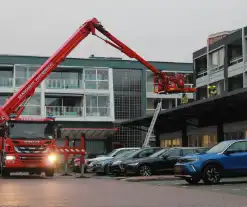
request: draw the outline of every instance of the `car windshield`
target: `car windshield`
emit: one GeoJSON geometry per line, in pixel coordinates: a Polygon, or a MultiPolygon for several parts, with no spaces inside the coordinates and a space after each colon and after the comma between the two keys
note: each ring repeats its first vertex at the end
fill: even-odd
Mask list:
{"type": "Polygon", "coordinates": [[[154,157],[152,158],[158,157],[168,151],[170,150],[168,149],[163,149],[159,151],[149,156],[150,157],[154,157]]]}
{"type": "Polygon", "coordinates": [[[207,154],[214,153],[220,153],[226,149],[231,143],[227,142],[222,142],[218,144],[213,147],[207,151],[206,152],[207,154]]]}
{"type": "Polygon", "coordinates": [[[53,139],[54,137],[54,123],[52,122],[10,122],[9,125],[9,130],[8,137],[14,139],[53,139]]]}
{"type": "Polygon", "coordinates": [[[117,151],[117,149],[114,150],[105,156],[109,157],[112,157],[117,151]]]}

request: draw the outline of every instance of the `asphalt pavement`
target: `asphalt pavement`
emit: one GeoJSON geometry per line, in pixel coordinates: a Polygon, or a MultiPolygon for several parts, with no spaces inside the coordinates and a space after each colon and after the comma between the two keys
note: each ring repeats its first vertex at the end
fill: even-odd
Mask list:
{"type": "Polygon", "coordinates": [[[151,185],[162,186],[170,186],[180,188],[185,188],[195,190],[209,191],[214,192],[231,194],[235,195],[246,196],[247,198],[247,178],[231,178],[227,179],[223,179],[218,185],[204,185],[203,182],[199,182],[201,183],[195,185],[191,185],[186,182],[182,180],[178,180],[154,181],[150,181],[144,182],[151,185]]]}
{"type": "MultiPolygon", "coordinates": [[[[22,176],[15,176],[8,179],[0,179],[0,207],[75,207],[79,207],[83,206],[88,207],[161,207],[165,206],[172,207],[200,207],[204,206],[223,207],[247,207],[247,198],[246,194],[237,193],[231,193],[221,190],[213,190],[213,188],[222,188],[224,187],[211,186],[211,189],[207,190],[210,186],[203,187],[203,185],[184,187],[182,186],[189,186],[184,183],[179,183],[176,181],[170,181],[142,182],[128,182],[120,180],[116,180],[113,178],[95,177],[80,179],[73,176],[56,176],[53,178],[22,176]]],[[[227,183],[223,186],[235,186],[228,189],[241,189],[236,191],[243,191],[244,187],[247,183],[237,184],[229,184],[227,183]]]]}

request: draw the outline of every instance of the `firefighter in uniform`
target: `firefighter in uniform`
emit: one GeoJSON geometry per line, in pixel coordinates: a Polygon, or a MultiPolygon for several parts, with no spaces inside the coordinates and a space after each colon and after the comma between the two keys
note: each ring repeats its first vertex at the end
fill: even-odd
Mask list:
{"type": "Polygon", "coordinates": [[[209,85],[208,87],[209,97],[213,97],[213,96],[217,95],[217,90],[215,85],[209,85]]]}
{"type": "Polygon", "coordinates": [[[188,98],[185,92],[184,94],[183,92],[181,100],[181,104],[187,104],[188,102],[188,98]]]}

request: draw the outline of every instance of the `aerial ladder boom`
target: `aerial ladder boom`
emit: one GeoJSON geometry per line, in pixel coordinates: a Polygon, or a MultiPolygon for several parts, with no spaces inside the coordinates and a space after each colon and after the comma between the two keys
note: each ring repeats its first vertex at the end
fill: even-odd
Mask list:
{"type": "Polygon", "coordinates": [[[167,93],[195,92],[195,88],[184,88],[184,79],[183,75],[179,75],[169,76],[165,73],[160,71],[141,57],[127,46],[112,35],[106,30],[96,18],[86,21],[57,51],[56,53],[49,58],[45,62],[33,75],[26,83],[21,86],[17,92],[13,94],[0,109],[0,124],[2,124],[9,120],[12,114],[18,117],[23,111],[28,100],[32,97],[35,92],[35,90],[48,75],[61,63],[65,60],[65,59],[76,46],[91,33],[101,39],[115,48],[126,54],[128,57],[136,59],[154,73],[156,78],[155,81],[159,88],[158,92],[167,93]],[[96,34],[96,30],[97,30],[109,39],[104,39],[96,34]]]}

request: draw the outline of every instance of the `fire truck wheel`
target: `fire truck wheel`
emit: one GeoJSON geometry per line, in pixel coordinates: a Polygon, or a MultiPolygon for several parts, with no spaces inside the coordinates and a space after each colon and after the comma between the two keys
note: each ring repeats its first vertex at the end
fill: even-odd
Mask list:
{"type": "Polygon", "coordinates": [[[48,177],[53,177],[54,175],[54,168],[50,168],[52,169],[47,169],[45,172],[45,176],[48,177]]]}

